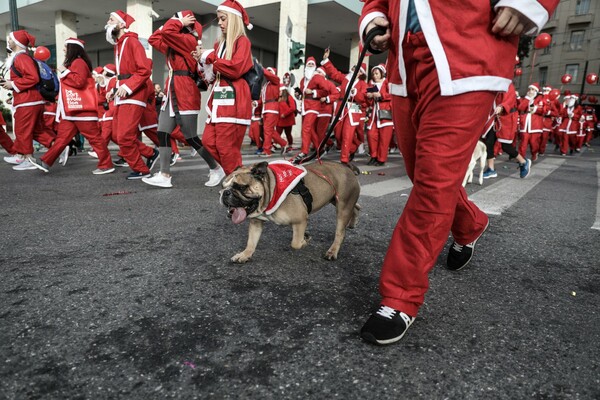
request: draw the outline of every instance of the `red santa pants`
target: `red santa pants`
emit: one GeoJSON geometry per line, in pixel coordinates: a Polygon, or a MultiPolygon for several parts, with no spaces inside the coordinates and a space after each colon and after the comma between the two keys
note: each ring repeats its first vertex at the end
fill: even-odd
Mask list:
{"type": "Polygon", "coordinates": [[[144,111],[144,107],[132,104],[122,104],[114,108],[113,123],[112,130],[117,139],[117,143],[120,148],[119,154],[128,164],[130,169],[136,172],[147,174],[151,172],[141,157],[140,148],[141,141],[138,140],[139,131],[138,126],[144,111]]]}
{"type": "Polygon", "coordinates": [[[98,168],[107,169],[113,167],[111,157],[105,142],[103,141],[99,130],[97,121],[72,121],[63,119],[59,122],[57,136],[53,144],[50,148],[40,159],[51,167],[56,160],[74,137],[79,132],[87,139],[93,150],[98,156],[98,168]]]}
{"type": "Polygon", "coordinates": [[[13,146],[13,152],[20,154],[34,154],[33,144],[34,134],[37,132],[41,132],[44,130],[43,123],[43,117],[44,105],[42,104],[37,105],[17,107],[13,115],[15,139],[13,146]]]}
{"type": "Polygon", "coordinates": [[[234,171],[238,167],[243,165],[241,153],[241,148],[247,127],[247,125],[243,125],[231,123],[207,123],[202,138],[202,144],[210,153],[213,157],[222,167],[227,175],[234,171]]]}
{"type": "Polygon", "coordinates": [[[301,152],[305,154],[309,154],[311,142],[316,150],[320,144],[316,132],[316,125],[319,114],[310,112],[303,116],[302,121],[301,148],[301,152]]]}
{"type": "Polygon", "coordinates": [[[9,154],[14,154],[13,145],[13,141],[10,137],[6,132],[3,126],[0,125],[0,146],[4,148],[8,153],[9,154]]]}
{"type": "Polygon", "coordinates": [[[397,132],[397,140],[404,158],[407,173],[414,185],[400,218],[394,230],[384,262],[380,279],[380,292],[382,296],[382,304],[415,316],[423,302],[428,286],[428,273],[433,268],[451,230],[456,242],[463,245],[471,242],[481,235],[488,222],[488,217],[469,200],[462,184],[472,153],[480,135],[480,128],[488,118],[496,92],[472,92],[454,96],[441,96],[433,58],[420,33],[411,37],[413,45],[405,56],[410,61],[407,65],[407,76],[412,77],[408,84],[408,98],[392,96],[393,117],[397,132]]]}
{"type": "Polygon", "coordinates": [[[530,149],[532,158],[536,158],[539,151],[541,139],[542,139],[542,133],[536,133],[522,132],[522,139],[519,146],[519,154],[525,158],[527,153],[527,148],[529,145],[530,149]]]}
{"type": "Polygon", "coordinates": [[[252,120],[251,123],[249,131],[249,136],[251,140],[255,143],[258,149],[262,149],[263,145],[263,143],[261,137],[261,126],[260,121],[256,120],[252,120]]]}
{"type": "Polygon", "coordinates": [[[372,128],[368,131],[367,136],[370,154],[371,157],[376,159],[381,162],[386,162],[388,158],[389,147],[392,138],[393,130],[393,126],[385,126],[378,129],[376,120],[373,124],[372,128]]]}
{"type": "Polygon", "coordinates": [[[283,147],[287,145],[287,143],[276,131],[276,126],[279,120],[279,114],[271,113],[263,113],[263,125],[264,133],[263,152],[266,154],[271,154],[271,148],[272,142],[276,143],[283,147]]]}
{"type": "MultiPolygon", "coordinates": [[[[359,121],[359,124],[354,126],[351,123],[349,114],[346,114],[343,118],[341,122],[341,129],[340,133],[341,137],[336,137],[339,143],[341,143],[341,147],[340,162],[349,162],[351,154],[355,153],[360,143],[362,143],[358,140],[359,135],[360,125],[365,121],[359,121]]],[[[358,115],[354,118],[359,119],[358,115]]]]}

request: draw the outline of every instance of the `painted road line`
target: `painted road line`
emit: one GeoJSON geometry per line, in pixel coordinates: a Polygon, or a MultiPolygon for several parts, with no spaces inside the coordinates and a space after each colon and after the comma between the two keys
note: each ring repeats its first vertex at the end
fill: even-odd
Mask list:
{"type": "Polygon", "coordinates": [[[526,194],[565,162],[566,160],[562,158],[549,158],[544,161],[534,165],[528,178],[520,179],[518,172],[513,174],[506,178],[499,181],[488,187],[473,194],[470,198],[482,211],[489,215],[499,215],[519,200],[526,194]]]}
{"type": "Polygon", "coordinates": [[[598,184],[597,186],[598,190],[597,197],[596,212],[596,216],[595,221],[591,228],[592,229],[600,230],[600,162],[598,162],[597,165],[597,174],[598,184]]]}
{"type": "Polygon", "coordinates": [[[412,183],[407,175],[403,177],[390,179],[375,183],[365,185],[361,185],[361,196],[378,197],[393,193],[407,189],[412,188],[412,183]]]}

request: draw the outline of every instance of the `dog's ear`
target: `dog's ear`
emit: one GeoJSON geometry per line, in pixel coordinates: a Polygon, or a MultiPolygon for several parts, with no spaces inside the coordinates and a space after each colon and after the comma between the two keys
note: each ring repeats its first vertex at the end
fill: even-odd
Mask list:
{"type": "Polygon", "coordinates": [[[252,176],[260,180],[264,180],[264,179],[267,174],[268,163],[266,162],[262,162],[256,164],[252,166],[251,172],[252,176]]]}

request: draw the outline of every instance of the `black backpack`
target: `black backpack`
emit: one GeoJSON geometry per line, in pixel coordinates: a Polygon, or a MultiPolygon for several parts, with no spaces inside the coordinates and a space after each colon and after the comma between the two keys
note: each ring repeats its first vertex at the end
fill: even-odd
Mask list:
{"type": "MultiPolygon", "coordinates": [[[[53,70],[44,62],[36,59],[27,54],[35,63],[38,71],[39,81],[36,87],[44,99],[51,102],[55,102],[57,96],[59,91],[59,81],[53,70]]],[[[11,71],[19,77],[22,77],[22,75],[12,64],[11,71]]]]}
{"type": "Polygon", "coordinates": [[[257,58],[253,58],[253,65],[251,69],[242,76],[247,82],[250,88],[251,96],[252,100],[258,100],[260,99],[264,78],[264,69],[262,65],[258,62],[257,58]]]}

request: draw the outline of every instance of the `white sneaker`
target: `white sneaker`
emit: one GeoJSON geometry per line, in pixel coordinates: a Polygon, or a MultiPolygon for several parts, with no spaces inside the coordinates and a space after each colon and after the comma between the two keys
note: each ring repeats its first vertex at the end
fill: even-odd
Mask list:
{"type": "Polygon", "coordinates": [[[193,157],[195,157],[198,153],[196,149],[192,148],[191,153],[190,151],[190,156],[193,157]]]}
{"type": "Polygon", "coordinates": [[[107,174],[111,173],[115,171],[115,170],[114,166],[113,168],[108,168],[104,169],[98,168],[93,171],[92,170],[92,174],[97,175],[107,174]]]}
{"type": "Polygon", "coordinates": [[[35,165],[29,161],[29,159],[26,159],[19,164],[12,167],[13,169],[14,170],[19,171],[30,170],[34,170],[38,168],[35,165]]]}
{"type": "Polygon", "coordinates": [[[209,175],[209,179],[205,184],[205,186],[212,187],[219,185],[219,184],[223,179],[226,175],[224,171],[220,165],[218,168],[212,169],[210,170],[209,175]]]}
{"type": "Polygon", "coordinates": [[[65,148],[59,157],[59,164],[62,164],[60,165],[65,166],[67,162],[69,155],[69,146],[66,146],[65,148]]]}
{"type": "Polygon", "coordinates": [[[92,157],[93,158],[99,159],[98,158],[98,156],[96,152],[94,151],[88,151],[88,155],[92,157]]]}
{"type": "Polygon", "coordinates": [[[358,154],[361,155],[365,154],[365,148],[364,143],[361,143],[358,148],[358,154]]]}
{"type": "Polygon", "coordinates": [[[12,164],[16,165],[21,164],[24,160],[25,162],[25,158],[23,155],[19,154],[17,154],[10,156],[6,156],[4,157],[4,161],[10,164],[12,164]]]}
{"type": "Polygon", "coordinates": [[[159,173],[156,173],[151,177],[142,178],[142,182],[143,182],[150,185],[155,186],[166,188],[170,188],[174,186],[172,185],[171,180],[171,176],[166,176],[161,173],[162,172],[157,172],[159,173]]]}

